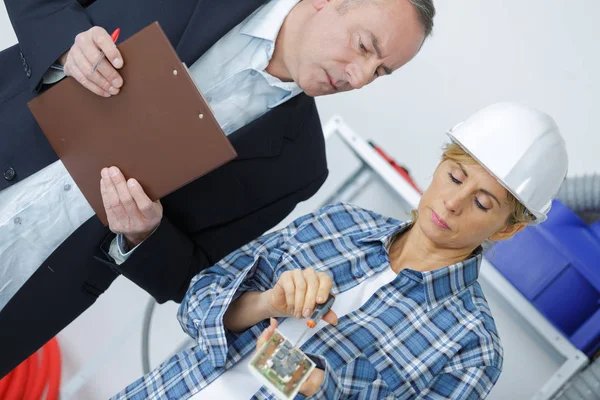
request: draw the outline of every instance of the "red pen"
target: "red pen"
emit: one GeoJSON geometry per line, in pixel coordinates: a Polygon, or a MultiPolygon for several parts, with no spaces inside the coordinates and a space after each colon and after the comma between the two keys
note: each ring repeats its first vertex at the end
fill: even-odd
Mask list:
{"type": "MultiPolygon", "coordinates": [[[[91,73],[94,73],[102,60],[105,56],[104,52],[101,51],[95,63],[92,68],[91,73]]],[[[111,34],[111,38],[114,44],[115,43],[116,43],[120,33],[120,28],[118,28],[111,34]]]]}

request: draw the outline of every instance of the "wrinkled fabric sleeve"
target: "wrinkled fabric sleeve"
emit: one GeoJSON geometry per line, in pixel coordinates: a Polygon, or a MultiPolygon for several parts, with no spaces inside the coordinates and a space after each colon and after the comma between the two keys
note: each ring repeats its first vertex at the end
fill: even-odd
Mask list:
{"type": "Polygon", "coordinates": [[[299,218],[283,229],[265,235],[251,242],[239,249],[231,253],[215,265],[206,269],[193,278],[180,306],[178,313],[178,318],[184,331],[198,342],[204,349],[212,355],[218,364],[225,362],[228,334],[223,323],[223,317],[229,305],[243,293],[251,291],[266,291],[274,286],[283,270],[278,270],[278,264],[284,253],[280,248],[304,226],[309,224],[318,218],[318,213],[305,215],[299,218]]]}

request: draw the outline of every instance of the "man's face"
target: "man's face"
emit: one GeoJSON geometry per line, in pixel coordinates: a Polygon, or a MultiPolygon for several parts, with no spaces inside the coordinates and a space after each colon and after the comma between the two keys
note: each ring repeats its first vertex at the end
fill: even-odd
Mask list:
{"type": "Polygon", "coordinates": [[[310,2],[316,11],[303,27],[303,33],[292,48],[287,67],[293,80],[310,96],[317,96],[358,89],[380,76],[386,75],[399,68],[412,59],[418,51],[424,39],[424,31],[413,5],[407,0],[366,1],[360,4],[352,4],[341,13],[338,9],[345,0],[305,0],[310,2]]]}

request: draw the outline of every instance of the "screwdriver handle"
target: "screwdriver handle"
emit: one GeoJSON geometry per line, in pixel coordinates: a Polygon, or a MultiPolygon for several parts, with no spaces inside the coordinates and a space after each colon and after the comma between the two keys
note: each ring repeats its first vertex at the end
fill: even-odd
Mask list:
{"type": "Polygon", "coordinates": [[[317,324],[322,318],[331,308],[335,301],[335,297],[330,293],[327,300],[321,304],[317,304],[312,314],[307,321],[306,324],[309,328],[314,328],[317,324]]]}

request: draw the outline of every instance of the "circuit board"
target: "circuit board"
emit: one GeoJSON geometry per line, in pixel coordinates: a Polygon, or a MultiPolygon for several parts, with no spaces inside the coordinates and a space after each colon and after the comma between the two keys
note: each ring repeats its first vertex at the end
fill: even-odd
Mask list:
{"type": "Polygon", "coordinates": [[[315,367],[315,365],[301,350],[294,348],[292,344],[277,330],[272,336],[253,357],[249,363],[249,367],[252,373],[269,389],[281,399],[286,400],[294,398],[298,391],[315,367]]]}

